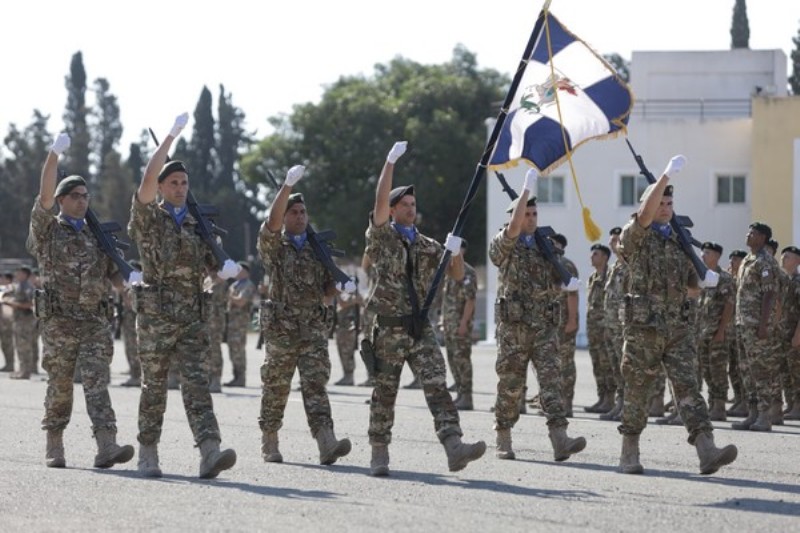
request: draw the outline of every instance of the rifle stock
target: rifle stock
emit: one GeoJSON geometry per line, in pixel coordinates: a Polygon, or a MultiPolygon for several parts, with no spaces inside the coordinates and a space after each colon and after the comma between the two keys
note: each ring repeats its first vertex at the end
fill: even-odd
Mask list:
{"type": "Polygon", "coordinates": [[[117,222],[100,223],[92,209],[88,208],[85,217],[90,230],[98,241],[102,251],[113,261],[127,282],[133,269],[125,260],[119,250],[129,248],[128,244],[118,240],[113,232],[122,229],[117,222]]]}

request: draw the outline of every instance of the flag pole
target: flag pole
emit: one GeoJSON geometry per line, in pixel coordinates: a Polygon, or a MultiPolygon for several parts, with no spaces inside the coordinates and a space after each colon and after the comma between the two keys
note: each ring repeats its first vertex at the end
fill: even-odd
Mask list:
{"type": "MultiPolygon", "coordinates": [[[[521,59],[492,131],[487,142],[483,155],[477,167],[453,227],[452,234],[460,237],[471,204],[477,193],[498,138],[508,114],[513,99],[534,49],[541,36],[546,18],[546,14],[552,0],[545,0],[521,59]]],[[[434,276],[420,312],[419,320],[424,323],[427,319],[428,313],[434,299],[451,256],[450,251],[445,251],[434,276]]]]}

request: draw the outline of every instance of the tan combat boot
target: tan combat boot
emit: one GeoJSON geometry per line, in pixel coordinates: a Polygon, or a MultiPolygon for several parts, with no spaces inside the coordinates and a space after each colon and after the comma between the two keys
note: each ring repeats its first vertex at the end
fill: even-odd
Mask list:
{"type": "Polygon", "coordinates": [[[94,466],[98,468],[109,468],[116,464],[128,462],[133,458],[135,451],[132,445],[119,446],[116,442],[116,430],[106,429],[98,429],[95,434],[95,438],[97,442],[98,453],[95,457],[94,466]]]}
{"type": "Polygon", "coordinates": [[[320,464],[327,465],[334,464],[338,458],[345,456],[350,452],[352,447],[349,439],[337,440],[332,427],[324,426],[317,431],[316,438],[320,455],[320,464]]]}
{"type": "Polygon", "coordinates": [[[603,401],[597,407],[597,412],[604,414],[610,412],[614,408],[616,404],[615,399],[615,391],[607,391],[603,397],[603,401]]]}
{"type": "Polygon", "coordinates": [[[511,428],[505,428],[503,429],[498,429],[496,437],[496,457],[500,459],[509,460],[515,460],[515,454],[512,448],[511,428]]]}
{"type": "Polygon", "coordinates": [[[66,466],[64,453],[63,440],[63,430],[47,430],[46,457],[46,466],[54,468],[63,468],[66,466]]]}
{"type": "Polygon", "coordinates": [[[578,453],[584,449],[586,445],[586,441],[584,437],[572,438],[568,437],[566,429],[566,424],[562,426],[554,427],[549,427],[549,435],[554,453],[554,459],[558,462],[566,460],[573,454],[578,453]]]}
{"type": "Polygon", "coordinates": [[[144,477],[158,478],[162,476],[162,472],[159,466],[159,460],[157,448],[157,444],[140,444],[139,452],[138,469],[139,473],[144,477]]]}
{"type": "Polygon", "coordinates": [[[764,411],[759,410],[756,420],[750,425],[749,430],[752,431],[764,432],[768,432],[772,431],[772,422],[771,409],[763,410],[764,411]]]}
{"type": "Polygon", "coordinates": [[[703,432],[698,435],[695,441],[696,448],[700,462],[700,472],[704,475],[712,474],[722,467],[733,462],[739,453],[735,445],[727,445],[723,448],[716,448],[712,433],[708,432],[703,432]]]}
{"type": "Polygon", "coordinates": [[[199,471],[199,477],[203,479],[209,479],[217,477],[221,471],[232,468],[235,464],[237,459],[236,452],[231,449],[220,451],[220,441],[213,438],[209,438],[200,443],[201,461],[199,471]]]}
{"type": "Polygon", "coordinates": [[[384,444],[372,444],[372,451],[370,467],[370,475],[378,477],[387,476],[389,475],[389,458],[388,445],[384,444]]]}
{"type": "Polygon", "coordinates": [[[279,440],[277,431],[264,431],[262,434],[262,448],[261,446],[262,457],[265,462],[270,462],[283,463],[283,458],[279,450],[279,440]]]}
{"type": "Polygon", "coordinates": [[[709,410],[709,419],[712,421],[726,421],[727,417],[726,416],[725,403],[725,399],[714,399],[709,410]]]}
{"type": "Polygon", "coordinates": [[[615,406],[609,411],[600,415],[599,418],[602,420],[618,420],[622,412],[623,404],[623,399],[620,395],[616,400],[615,406]]]}
{"type": "Polygon", "coordinates": [[[445,448],[448,460],[448,467],[451,472],[459,471],[465,468],[469,462],[479,459],[485,453],[486,447],[485,442],[481,441],[471,444],[463,444],[460,435],[450,435],[444,440],[443,444],[445,448]]]}
{"type": "Polygon", "coordinates": [[[737,430],[749,430],[753,423],[755,423],[758,417],[758,412],[757,408],[755,404],[751,404],[749,407],[749,413],[747,417],[740,422],[736,422],[731,425],[732,429],[737,430]]]}
{"type": "Polygon", "coordinates": [[[640,435],[623,435],[622,448],[620,459],[620,472],[626,474],[642,474],[644,470],[639,458],[639,439],[640,435]]]}
{"type": "Polygon", "coordinates": [[[459,397],[454,404],[457,410],[473,410],[473,401],[471,393],[463,393],[459,397]]]}

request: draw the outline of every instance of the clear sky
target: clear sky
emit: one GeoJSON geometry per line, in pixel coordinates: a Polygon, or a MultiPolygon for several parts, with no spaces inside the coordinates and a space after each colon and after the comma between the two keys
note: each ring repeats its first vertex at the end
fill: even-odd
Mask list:
{"type": "MultiPolygon", "coordinates": [[[[20,0],[4,3],[0,13],[1,89],[0,131],[4,136],[11,121],[22,127],[29,123],[35,108],[51,116],[50,131],[59,131],[66,98],[64,83],[72,54],[82,50],[89,88],[95,78],[105,77],[119,101],[124,128],[122,154],[141,129],[151,126],[163,136],[178,113],[193,110],[203,85],[210,87],[216,104],[220,82],[233,94],[233,103],[246,112],[248,128],[263,135],[269,132],[267,117],[291,110],[294,104],[318,100],[325,86],[343,75],[372,74],[374,64],[385,63],[398,55],[426,64],[446,62],[459,42],[477,55],[479,65],[508,73],[515,69],[543,0],[404,0],[400,1],[350,0],[228,0],[221,2],[174,0],[123,2],[20,0]]],[[[550,9],[567,27],[601,53],[616,52],[630,60],[632,50],[717,50],[730,48],[730,29],[734,0],[553,0],[550,9]]],[[[783,49],[788,58],[800,25],[800,0],[748,0],[751,49],[783,49]]]]}

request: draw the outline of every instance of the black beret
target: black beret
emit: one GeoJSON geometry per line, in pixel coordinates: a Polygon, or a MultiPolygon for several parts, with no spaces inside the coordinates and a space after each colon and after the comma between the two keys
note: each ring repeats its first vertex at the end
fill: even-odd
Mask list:
{"type": "Polygon", "coordinates": [[[729,255],[729,259],[736,257],[739,258],[743,259],[747,256],[747,252],[743,250],[739,249],[737,249],[732,251],[729,255]]]}
{"type": "Polygon", "coordinates": [[[80,176],[76,175],[72,175],[65,178],[59,182],[56,188],[55,193],[55,197],[59,197],[68,194],[75,188],[79,186],[83,186],[86,187],[87,185],[86,181],[80,176]]]}
{"type": "Polygon", "coordinates": [[[777,251],[779,247],[779,243],[775,240],[770,238],[766,244],[772,248],[773,250],[777,251]]]}
{"type": "Polygon", "coordinates": [[[749,228],[757,231],[766,237],[767,241],[772,239],[772,232],[771,227],[763,223],[759,222],[755,222],[750,224],[749,228]]]}
{"type": "MultiPolygon", "coordinates": [[[[537,196],[531,196],[527,202],[526,207],[535,206],[537,205],[537,196]]],[[[518,198],[511,202],[506,210],[507,213],[512,213],[518,202],[518,198]]]]}
{"type": "Polygon", "coordinates": [[[609,232],[609,235],[620,235],[622,231],[622,228],[618,226],[617,227],[613,227],[609,232]]]}
{"type": "Polygon", "coordinates": [[[701,244],[701,250],[705,250],[707,249],[712,250],[720,254],[720,256],[723,252],[723,247],[719,244],[715,242],[709,241],[707,241],[701,244]]]}
{"type": "Polygon", "coordinates": [[[566,248],[568,243],[567,239],[566,238],[563,234],[557,233],[550,236],[551,240],[552,240],[558,243],[563,247],[561,248],[566,248]]]}
{"type": "Polygon", "coordinates": [[[800,256],[800,249],[795,246],[791,246],[785,247],[781,252],[782,254],[787,253],[792,253],[796,255],[800,256]]]}
{"type": "Polygon", "coordinates": [[[246,261],[237,261],[238,265],[243,269],[246,269],[249,273],[251,270],[250,264],[246,261]]]}
{"type": "Polygon", "coordinates": [[[607,258],[611,256],[611,250],[606,246],[602,244],[598,243],[591,245],[590,250],[593,251],[598,250],[606,254],[607,258]]]}
{"type": "Polygon", "coordinates": [[[286,209],[290,209],[294,205],[299,203],[305,205],[304,198],[302,193],[293,193],[289,195],[287,206],[286,209]]]}
{"type": "Polygon", "coordinates": [[[165,179],[171,174],[177,172],[184,172],[188,174],[188,172],[183,162],[178,160],[172,160],[165,164],[162,169],[158,177],[158,182],[161,183],[165,179]]]}
{"type": "Polygon", "coordinates": [[[668,197],[672,197],[673,195],[673,185],[667,185],[664,191],[663,196],[668,197]]]}
{"type": "Polygon", "coordinates": [[[408,185],[406,186],[396,187],[390,191],[389,198],[389,203],[390,207],[394,207],[400,200],[404,196],[408,195],[415,196],[415,190],[414,185],[408,185]]]}

